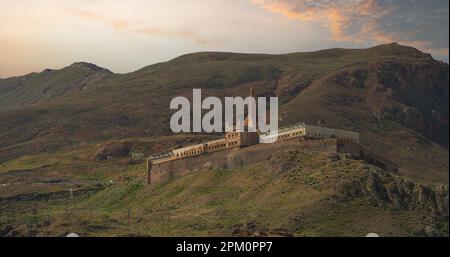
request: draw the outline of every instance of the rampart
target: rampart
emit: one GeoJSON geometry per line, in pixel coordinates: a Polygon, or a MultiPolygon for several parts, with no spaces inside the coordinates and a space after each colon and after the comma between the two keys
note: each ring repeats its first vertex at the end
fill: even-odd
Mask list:
{"type": "Polygon", "coordinates": [[[398,172],[398,166],[393,162],[384,158],[379,155],[372,152],[366,148],[359,144],[347,140],[343,140],[337,139],[337,152],[342,153],[348,153],[352,154],[355,158],[360,159],[379,167],[388,171],[394,172],[398,172]]]}
{"type": "Polygon", "coordinates": [[[214,168],[219,168],[230,169],[246,165],[255,164],[268,159],[275,153],[285,150],[295,150],[317,152],[342,153],[350,153],[356,158],[365,160],[386,170],[397,171],[397,166],[393,163],[371,152],[358,144],[347,140],[339,139],[305,140],[303,137],[289,140],[276,142],[269,144],[258,144],[243,148],[232,148],[217,152],[207,153],[195,156],[163,162],[158,162],[154,163],[150,160],[147,161],[148,184],[155,184],[186,175],[196,171],[214,168]]]}

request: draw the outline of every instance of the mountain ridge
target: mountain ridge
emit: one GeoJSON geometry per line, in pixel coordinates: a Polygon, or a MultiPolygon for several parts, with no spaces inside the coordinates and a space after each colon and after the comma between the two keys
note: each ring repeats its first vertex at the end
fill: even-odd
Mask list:
{"type": "Polygon", "coordinates": [[[61,68],[56,69],[52,68],[46,68],[40,72],[39,71],[31,72],[26,74],[9,76],[9,77],[0,78],[0,80],[4,80],[13,79],[19,77],[23,77],[48,71],[55,71],[60,70],[71,67],[82,67],[82,66],[94,68],[95,69],[108,71],[114,74],[121,75],[125,75],[136,72],[145,68],[157,65],[171,62],[175,61],[192,56],[211,55],[226,56],[224,55],[243,56],[249,56],[247,57],[256,56],[279,57],[294,55],[307,54],[327,53],[328,52],[341,51],[376,50],[383,48],[391,48],[396,50],[398,52],[394,55],[399,55],[398,49],[404,49],[401,52],[410,54],[415,52],[417,57],[422,57],[431,59],[435,61],[445,63],[445,62],[434,59],[430,54],[422,52],[416,48],[399,44],[395,42],[379,45],[378,45],[367,48],[331,48],[312,51],[304,52],[293,52],[277,54],[265,53],[243,53],[233,52],[211,51],[206,51],[194,52],[181,55],[173,58],[167,61],[158,62],[156,63],[144,66],[133,71],[122,73],[111,72],[108,68],[101,67],[94,63],[83,61],[76,61],[69,65],[61,68]]]}
{"type": "Polygon", "coordinates": [[[411,172],[423,179],[428,180],[424,172],[428,169],[434,170],[442,176],[447,177],[444,170],[449,164],[444,160],[448,153],[448,64],[440,62],[414,48],[393,44],[388,44],[364,49],[331,49],[307,53],[297,53],[278,55],[241,54],[214,52],[206,52],[183,55],[170,61],[144,67],[132,73],[116,74],[92,64],[78,62],[57,71],[48,71],[33,75],[33,79],[5,85],[4,81],[0,81],[0,118],[8,122],[0,124],[0,160],[8,160],[41,149],[49,152],[84,143],[140,137],[173,136],[168,129],[171,112],[168,107],[171,98],[180,95],[191,98],[193,88],[202,88],[203,96],[247,96],[250,88],[254,86],[257,96],[279,96],[281,126],[299,122],[315,123],[321,119],[328,126],[362,132],[363,142],[378,153],[383,152],[394,155],[394,160],[414,170],[421,166],[421,171],[411,172]],[[411,160],[408,148],[414,153],[424,157],[425,162],[416,165],[419,160],[411,160]],[[397,146],[390,144],[400,138],[404,139],[397,146]],[[427,156],[433,152],[435,157],[427,156]]]}

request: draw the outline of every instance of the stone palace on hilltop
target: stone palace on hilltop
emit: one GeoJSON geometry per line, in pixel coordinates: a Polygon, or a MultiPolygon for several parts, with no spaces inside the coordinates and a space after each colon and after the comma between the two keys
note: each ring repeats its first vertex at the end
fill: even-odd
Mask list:
{"type": "Polygon", "coordinates": [[[277,134],[272,134],[268,133],[259,135],[259,132],[230,132],[225,134],[224,138],[184,147],[172,150],[171,152],[162,153],[150,156],[149,160],[154,164],[158,164],[184,158],[188,158],[207,153],[222,151],[233,148],[241,148],[262,143],[268,144],[297,138],[312,139],[324,139],[328,138],[343,139],[356,143],[359,143],[359,133],[348,131],[316,126],[307,125],[305,123],[283,128],[279,130],[277,134]]]}
{"type": "Polygon", "coordinates": [[[226,133],[222,139],[214,140],[175,149],[169,152],[152,155],[147,161],[147,176],[148,184],[152,184],[170,179],[170,178],[182,176],[194,171],[211,168],[232,168],[260,162],[265,160],[277,151],[284,150],[299,150],[342,153],[350,153],[356,158],[363,159],[371,163],[379,166],[387,170],[396,171],[397,167],[395,164],[371,152],[363,147],[359,143],[359,133],[343,130],[310,125],[303,123],[280,129],[277,134],[260,134],[257,132],[234,132],[226,133]]]}
{"type": "MultiPolygon", "coordinates": [[[[175,177],[183,176],[194,171],[215,168],[233,168],[261,162],[267,159],[277,151],[291,150],[312,151],[335,153],[346,153],[390,171],[398,171],[396,164],[372,152],[360,145],[360,134],[355,132],[301,123],[279,129],[277,133],[241,132],[226,132],[223,138],[175,149],[171,151],[150,156],[147,160],[147,184],[153,184],[165,181],[175,177]]],[[[247,117],[244,122],[245,132],[248,128],[253,122],[247,117]]],[[[253,87],[250,91],[250,96],[253,96],[253,87]]]]}

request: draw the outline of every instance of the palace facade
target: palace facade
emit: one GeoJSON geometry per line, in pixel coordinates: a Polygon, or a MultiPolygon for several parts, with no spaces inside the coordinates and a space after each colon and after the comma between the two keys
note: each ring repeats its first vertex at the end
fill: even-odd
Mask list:
{"type": "Polygon", "coordinates": [[[149,161],[153,164],[158,164],[209,153],[217,152],[233,148],[241,148],[258,144],[267,144],[274,143],[278,141],[282,141],[299,138],[312,139],[344,139],[355,143],[359,143],[359,133],[344,130],[308,125],[303,123],[279,129],[278,133],[272,133],[260,134],[257,132],[234,132],[226,133],[222,139],[215,140],[189,146],[178,148],[171,151],[150,156],[149,161]]]}

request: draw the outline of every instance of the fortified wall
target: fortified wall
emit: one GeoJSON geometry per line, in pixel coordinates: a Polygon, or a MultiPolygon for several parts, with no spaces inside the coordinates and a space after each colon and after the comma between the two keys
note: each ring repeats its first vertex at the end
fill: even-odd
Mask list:
{"type": "Polygon", "coordinates": [[[348,153],[352,154],[355,158],[360,159],[379,167],[385,170],[393,172],[398,172],[398,166],[393,162],[374,153],[361,145],[354,142],[349,141],[345,140],[337,140],[337,153],[348,153]]]}
{"type": "Polygon", "coordinates": [[[253,145],[243,148],[230,148],[222,151],[205,153],[187,158],[157,162],[147,161],[148,184],[155,184],[167,181],[171,179],[183,176],[196,171],[214,168],[223,168],[227,169],[236,168],[245,165],[255,164],[268,159],[275,153],[288,150],[293,150],[317,152],[340,153],[351,153],[356,159],[361,159],[387,170],[394,171],[398,169],[395,164],[373,153],[356,143],[350,140],[340,139],[314,139],[310,140],[303,138],[292,139],[268,144],[259,144],[253,145]]]}

